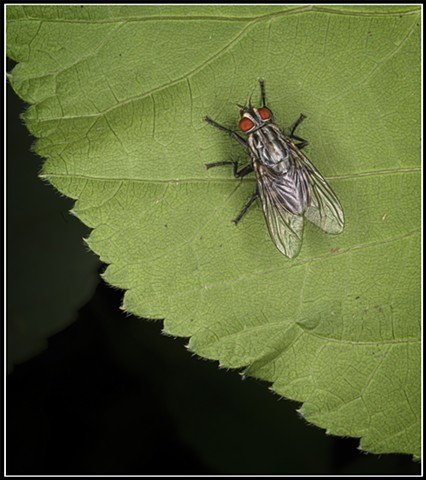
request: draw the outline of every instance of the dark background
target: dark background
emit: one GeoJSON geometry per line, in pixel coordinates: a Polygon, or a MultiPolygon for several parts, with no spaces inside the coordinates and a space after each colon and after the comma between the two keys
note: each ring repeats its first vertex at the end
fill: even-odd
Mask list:
{"type": "MultiPolygon", "coordinates": [[[[296,413],[300,404],[280,398],[269,390],[269,384],[249,378],[243,379],[239,372],[220,369],[217,363],[195,357],[184,347],[188,340],[161,335],[161,324],[127,315],[119,309],[123,292],[112,288],[101,281],[89,301],[79,310],[77,319],[67,327],[50,337],[45,349],[25,362],[16,364],[7,378],[6,443],[7,474],[69,475],[78,474],[190,475],[263,474],[366,474],[420,474],[420,466],[407,455],[369,455],[357,450],[358,440],[327,436],[323,430],[310,425],[296,413]]],[[[35,288],[47,290],[44,300],[46,314],[59,294],[49,295],[48,275],[41,285],[32,285],[27,278],[33,259],[25,257],[26,269],[17,268],[24,257],[16,246],[22,231],[15,228],[17,215],[44,196],[66,234],[93,266],[95,279],[105,266],[96,267],[93,256],[82,243],[81,238],[90,232],[67,213],[74,203],[58,195],[53,188],[36,178],[43,161],[29,150],[34,141],[18,116],[27,108],[7,86],[7,184],[8,248],[7,255],[8,305],[14,304],[10,297],[18,295],[23,304],[31,299],[35,288]]],[[[32,247],[34,258],[43,259],[49,246],[34,237],[32,247]]],[[[20,347],[19,336],[7,345],[11,358],[20,347]]],[[[16,312],[8,307],[8,329],[16,323],[16,312]]],[[[36,324],[43,322],[43,312],[35,311],[30,320],[36,324]]],[[[65,268],[62,279],[65,283],[69,277],[65,268]]],[[[62,255],[68,256],[69,249],[65,244],[62,255]]],[[[38,272],[45,267],[39,261],[38,272]]]]}

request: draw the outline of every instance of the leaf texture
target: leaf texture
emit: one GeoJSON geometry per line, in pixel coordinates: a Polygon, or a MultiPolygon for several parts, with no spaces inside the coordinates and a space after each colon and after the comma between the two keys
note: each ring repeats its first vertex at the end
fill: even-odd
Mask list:
{"type": "Polygon", "coordinates": [[[19,63],[8,76],[14,90],[30,104],[24,118],[31,133],[38,138],[35,151],[47,159],[42,174],[61,192],[77,201],[73,212],[93,230],[87,243],[108,266],[104,276],[110,284],[125,289],[124,310],[143,317],[163,319],[166,333],[190,338],[189,348],[201,356],[219,361],[223,367],[246,367],[245,373],[272,382],[272,389],[284,396],[304,403],[300,411],[307,420],[335,435],[361,437],[361,449],[376,453],[399,452],[420,456],[420,67],[420,9],[415,6],[276,6],[194,6],[130,7],[82,6],[8,7],[8,55],[19,63]],[[327,235],[306,221],[302,250],[295,260],[284,258],[271,242],[259,204],[251,208],[237,227],[231,223],[255,188],[254,177],[236,181],[227,167],[205,170],[205,163],[237,159],[243,164],[248,160],[241,146],[203,122],[204,114],[233,129],[239,117],[235,103],[258,98],[258,77],[266,80],[268,102],[282,128],[292,124],[302,111],[307,117],[299,133],[311,143],[306,153],[332,187],[344,207],[346,225],[343,235],[327,235]]]}

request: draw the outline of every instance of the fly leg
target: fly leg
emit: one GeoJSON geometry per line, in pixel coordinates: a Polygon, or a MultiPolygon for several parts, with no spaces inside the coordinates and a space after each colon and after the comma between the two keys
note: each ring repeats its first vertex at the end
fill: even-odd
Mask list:
{"type": "Polygon", "coordinates": [[[292,126],[289,137],[293,139],[297,140],[301,143],[296,144],[296,147],[300,150],[309,144],[310,143],[306,140],[302,138],[295,135],[294,134],[295,130],[306,117],[303,113],[300,116],[293,126],[292,126]]]}
{"type": "Polygon", "coordinates": [[[220,166],[228,165],[232,165],[233,167],[233,174],[235,178],[241,178],[245,176],[253,171],[253,167],[250,163],[244,167],[239,171],[238,170],[238,162],[236,161],[221,161],[223,162],[218,162],[207,164],[205,165],[206,169],[214,168],[220,166]]]}
{"type": "Polygon", "coordinates": [[[297,128],[302,122],[306,117],[304,114],[301,114],[297,121],[295,123],[292,127],[290,134],[290,137],[293,137],[294,133],[297,128]]]}
{"type": "MultiPolygon", "coordinates": [[[[207,164],[204,166],[208,169],[220,166],[229,165],[233,165],[233,174],[235,178],[241,178],[254,171],[251,163],[247,165],[238,171],[238,161],[223,161],[207,164]]],[[[226,133],[241,144],[243,146],[247,148],[247,141],[239,135],[234,131],[227,128],[219,124],[206,116],[204,119],[211,125],[226,133]]],[[[258,193],[256,191],[250,198],[237,217],[232,221],[236,226],[246,213],[249,208],[252,204],[258,197],[258,193]]],[[[264,83],[262,79],[260,82],[262,94],[262,100],[265,105],[265,98],[264,83]]]]}
{"type": "Polygon", "coordinates": [[[250,198],[239,214],[233,221],[233,222],[236,226],[243,217],[252,204],[258,197],[259,195],[257,191],[250,197],[250,198]]]}
{"type": "MultiPolygon", "coordinates": [[[[223,162],[218,162],[205,165],[207,169],[213,168],[226,165],[233,165],[233,174],[235,178],[241,178],[252,172],[253,172],[253,167],[251,163],[247,165],[238,171],[238,161],[221,161],[223,162]]],[[[258,197],[257,190],[250,198],[237,217],[232,221],[236,226],[243,217],[251,205],[258,197]]]]}
{"type": "Polygon", "coordinates": [[[239,135],[234,131],[227,128],[219,124],[213,120],[206,116],[204,119],[207,122],[211,125],[226,133],[245,147],[247,147],[247,143],[245,139],[239,135]]]}

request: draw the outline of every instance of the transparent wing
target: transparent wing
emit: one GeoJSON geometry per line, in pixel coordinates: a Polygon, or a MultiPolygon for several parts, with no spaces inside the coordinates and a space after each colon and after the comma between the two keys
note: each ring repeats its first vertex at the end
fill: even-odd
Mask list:
{"type": "Polygon", "coordinates": [[[293,258],[297,256],[302,245],[304,217],[326,232],[332,234],[338,234],[342,232],[344,227],[344,218],[342,206],[334,193],[325,180],[313,165],[293,143],[283,138],[290,150],[290,166],[285,172],[263,165],[253,157],[253,164],[258,180],[258,191],[262,201],[262,205],[266,221],[271,238],[278,249],[289,258],[293,258]]]}
{"type": "Polygon", "coordinates": [[[255,165],[258,175],[258,190],[261,198],[263,210],[269,232],[272,240],[281,253],[292,259],[297,256],[301,248],[303,235],[303,225],[304,221],[303,216],[291,213],[285,206],[285,200],[284,191],[277,182],[277,178],[266,169],[262,169],[261,174],[259,171],[259,166],[255,165]]]}
{"type": "Polygon", "coordinates": [[[304,167],[309,179],[309,198],[304,215],[307,219],[329,234],[338,234],[342,232],[344,227],[344,216],[341,204],[329,185],[309,160],[298,150],[294,150],[293,160],[299,164],[302,169],[304,167]]]}

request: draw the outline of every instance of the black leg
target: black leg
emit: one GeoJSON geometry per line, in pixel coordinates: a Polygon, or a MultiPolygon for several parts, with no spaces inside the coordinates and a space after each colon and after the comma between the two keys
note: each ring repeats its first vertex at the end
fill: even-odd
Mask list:
{"type": "Polygon", "coordinates": [[[265,83],[263,79],[262,79],[260,80],[259,80],[261,92],[262,103],[262,107],[265,107],[266,105],[266,98],[265,87],[265,83]]]}
{"type": "Polygon", "coordinates": [[[238,170],[238,162],[234,161],[221,161],[223,162],[218,162],[207,164],[205,165],[206,169],[214,168],[220,166],[228,165],[232,165],[233,167],[233,174],[235,178],[241,178],[250,173],[253,171],[253,166],[250,164],[244,167],[239,171],[238,170]]]}
{"type": "Polygon", "coordinates": [[[253,172],[253,166],[250,164],[249,164],[244,167],[239,171],[238,170],[238,163],[236,162],[234,162],[234,171],[233,171],[235,179],[236,178],[241,178],[252,172],[253,172]]]}
{"type": "Polygon", "coordinates": [[[303,114],[302,113],[291,129],[289,137],[291,138],[299,141],[300,143],[296,145],[299,149],[301,149],[308,145],[310,143],[308,141],[302,138],[295,135],[294,134],[294,133],[297,128],[302,122],[302,121],[307,117],[303,114]]]}
{"type": "Polygon", "coordinates": [[[251,196],[249,200],[243,208],[239,214],[233,221],[233,222],[236,226],[246,213],[249,208],[252,204],[258,197],[259,196],[257,192],[251,196]]]}
{"type": "Polygon", "coordinates": [[[304,114],[301,114],[297,121],[295,123],[292,127],[291,131],[290,132],[290,137],[293,137],[294,133],[297,128],[302,122],[306,117],[304,114]]]}
{"type": "Polygon", "coordinates": [[[309,145],[309,143],[308,141],[301,138],[293,135],[291,138],[299,141],[301,143],[296,144],[296,147],[300,150],[304,148],[305,146],[309,145]]]}
{"type": "Polygon", "coordinates": [[[247,147],[247,143],[245,139],[232,130],[229,129],[219,124],[208,117],[207,116],[203,118],[211,125],[226,133],[245,147],[247,147]]]}

